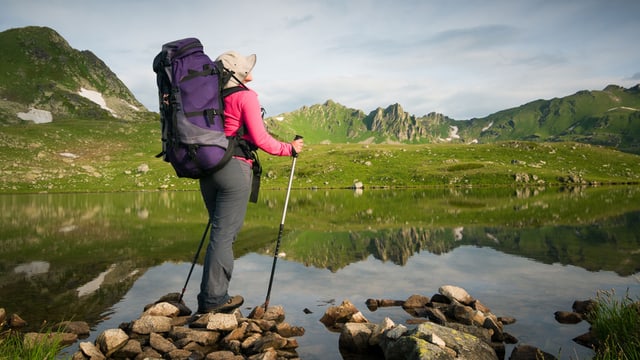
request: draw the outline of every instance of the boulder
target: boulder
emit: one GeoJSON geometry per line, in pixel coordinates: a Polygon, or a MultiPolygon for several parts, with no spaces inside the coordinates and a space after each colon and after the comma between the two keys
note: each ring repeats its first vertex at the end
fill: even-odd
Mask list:
{"type": "Polygon", "coordinates": [[[557,311],[553,314],[557,322],[564,324],[575,324],[579,323],[583,320],[581,315],[580,314],[575,312],[561,311],[557,311]]]}
{"type": "Polygon", "coordinates": [[[470,334],[432,323],[424,323],[415,328],[396,340],[389,338],[385,339],[381,344],[386,359],[418,359],[422,360],[437,359],[453,359],[457,358],[479,360],[497,360],[498,358],[492,347],[484,341],[470,334]],[[402,357],[407,354],[412,354],[407,357],[402,357]]]}
{"type": "Polygon", "coordinates": [[[444,285],[439,288],[438,292],[446,297],[450,300],[459,302],[465,305],[470,305],[476,300],[472,296],[467,293],[467,291],[460,287],[455,286],[451,285],[444,285]]]}
{"type": "Polygon", "coordinates": [[[126,345],[127,341],[129,340],[129,336],[121,329],[108,329],[103,332],[96,338],[95,343],[97,347],[104,356],[108,358],[115,352],[126,345]]]}

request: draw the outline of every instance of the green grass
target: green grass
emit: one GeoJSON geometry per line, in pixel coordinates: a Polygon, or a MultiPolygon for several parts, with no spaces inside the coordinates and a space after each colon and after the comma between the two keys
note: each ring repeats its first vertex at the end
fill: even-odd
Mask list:
{"type": "MultiPolygon", "coordinates": [[[[547,143],[513,141],[490,144],[319,144],[308,140],[305,149],[297,161],[295,188],[347,188],[360,181],[368,188],[436,187],[441,186],[469,187],[486,186],[540,186],[603,184],[636,184],[640,182],[640,156],[597,146],[569,142],[547,143]]],[[[62,120],[47,124],[19,124],[0,128],[0,193],[153,191],[158,190],[197,190],[197,181],[177,178],[170,165],[154,157],[160,150],[159,121],[125,122],[113,120],[62,120]],[[148,165],[149,171],[138,171],[140,165],[148,165]],[[63,154],[73,154],[72,159],[63,154]]],[[[276,157],[260,153],[264,171],[262,186],[265,190],[286,187],[291,164],[290,158],[276,157]]]]}
{"type": "Polygon", "coordinates": [[[592,331],[598,340],[598,344],[594,360],[625,360],[640,359],[640,302],[632,300],[628,295],[621,299],[616,299],[614,291],[602,291],[598,293],[596,309],[590,314],[590,322],[592,326],[592,331]]]}
{"type": "Polygon", "coordinates": [[[24,335],[18,331],[8,330],[0,334],[0,360],[11,360],[15,359],[28,360],[50,360],[57,359],[57,355],[63,348],[60,337],[49,331],[44,333],[48,336],[48,341],[32,342],[28,342],[24,341],[24,335]]]}

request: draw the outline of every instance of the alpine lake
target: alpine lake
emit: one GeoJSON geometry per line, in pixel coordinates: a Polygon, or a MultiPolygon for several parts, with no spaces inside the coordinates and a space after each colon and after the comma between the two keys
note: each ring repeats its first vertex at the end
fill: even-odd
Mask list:
{"type": "MultiPolygon", "coordinates": [[[[388,307],[370,311],[365,303],[368,298],[403,300],[414,294],[432,296],[443,285],[457,285],[490,308],[495,315],[515,317],[516,322],[504,328],[522,344],[533,345],[562,359],[591,359],[593,352],[571,340],[588,331],[588,322],[565,326],[554,319],[555,311],[570,311],[574,301],[595,298],[604,291],[616,297],[640,298],[640,186],[612,186],[608,187],[449,188],[389,190],[292,190],[289,202],[269,305],[283,305],[289,324],[306,328],[305,335],[298,338],[300,359],[342,359],[338,345],[339,333],[330,332],[319,320],[328,308],[349,299],[369,321],[378,323],[386,317],[404,325],[412,317],[400,307],[388,307]]],[[[207,223],[205,209],[198,191],[162,191],[157,192],[0,195],[0,307],[25,319],[33,330],[63,320],[81,320],[90,323],[92,335],[79,341],[93,341],[103,331],[138,318],[146,305],[166,294],[182,291],[207,223]]],[[[280,190],[262,190],[258,203],[250,204],[245,224],[234,245],[236,260],[230,292],[245,297],[244,314],[265,301],[286,194],[280,190]]],[[[183,295],[187,306],[195,311],[204,254],[202,250],[183,295]]],[[[78,342],[59,355],[67,359],[78,349],[78,342]]],[[[507,345],[507,358],[515,345],[507,345]]]]}

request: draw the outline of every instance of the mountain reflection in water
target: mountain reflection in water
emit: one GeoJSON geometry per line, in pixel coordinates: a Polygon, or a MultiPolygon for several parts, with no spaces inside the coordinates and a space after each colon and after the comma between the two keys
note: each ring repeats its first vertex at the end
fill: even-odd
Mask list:
{"type": "MultiPolygon", "coordinates": [[[[339,358],[337,335],[326,330],[318,320],[330,305],[349,298],[370,321],[380,321],[386,316],[401,324],[410,317],[398,307],[369,312],[363,302],[368,298],[405,299],[413,294],[433,295],[444,284],[460,285],[491,308],[495,314],[514,316],[518,321],[505,329],[521,341],[562,357],[579,355],[580,360],[592,355],[570,340],[586,331],[588,324],[562,325],[555,322],[553,312],[570,309],[574,300],[594,297],[597,291],[613,289],[620,295],[640,296],[640,188],[621,186],[604,188],[540,189],[438,189],[365,191],[361,193],[343,190],[325,191],[296,190],[292,192],[281,247],[284,257],[278,262],[271,303],[284,305],[288,323],[307,328],[298,349],[302,359],[339,358]]],[[[0,195],[0,305],[9,313],[18,313],[37,330],[41,321],[86,320],[93,326],[91,341],[103,330],[137,318],[145,305],[170,292],[180,292],[207,221],[198,191],[112,194],[0,195]]],[[[250,204],[246,223],[234,247],[237,260],[231,290],[244,296],[247,308],[263,303],[284,199],[283,191],[263,191],[258,204],[250,204]]],[[[197,265],[184,299],[193,310],[201,271],[197,265]]]]}

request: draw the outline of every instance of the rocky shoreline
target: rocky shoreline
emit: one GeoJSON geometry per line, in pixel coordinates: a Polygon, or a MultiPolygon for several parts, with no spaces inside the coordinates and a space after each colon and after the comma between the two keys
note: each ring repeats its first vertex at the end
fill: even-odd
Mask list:
{"type": "MultiPolygon", "coordinates": [[[[285,323],[285,311],[281,306],[255,307],[246,318],[238,308],[232,313],[211,313],[195,318],[183,302],[178,302],[178,293],[172,293],[145,307],[139,318],[99,334],[94,342],[80,342],[78,351],[73,354],[71,360],[129,359],[204,360],[278,360],[299,359],[297,338],[304,335],[305,329],[285,323]]],[[[339,305],[329,307],[320,320],[328,330],[340,333],[338,345],[343,358],[393,359],[506,359],[505,344],[517,344],[518,340],[506,331],[504,327],[515,322],[516,318],[494,315],[491,310],[460,287],[444,285],[433,296],[413,295],[405,300],[368,299],[365,305],[373,312],[379,307],[400,306],[414,317],[405,324],[395,324],[389,317],[377,324],[372,323],[347,299],[339,305]]],[[[26,346],[54,340],[68,346],[89,335],[89,324],[79,321],[56,324],[49,333],[24,332],[23,341],[26,346]]],[[[584,320],[595,304],[593,300],[573,302],[573,311],[557,311],[554,315],[559,323],[576,323],[584,320]]],[[[509,356],[508,360],[553,359],[557,357],[530,345],[518,344],[509,356]]],[[[3,328],[18,330],[26,325],[17,314],[8,317],[4,309],[0,309],[0,322],[3,328]]],[[[573,339],[579,344],[593,348],[593,337],[588,333],[573,339]]]]}

